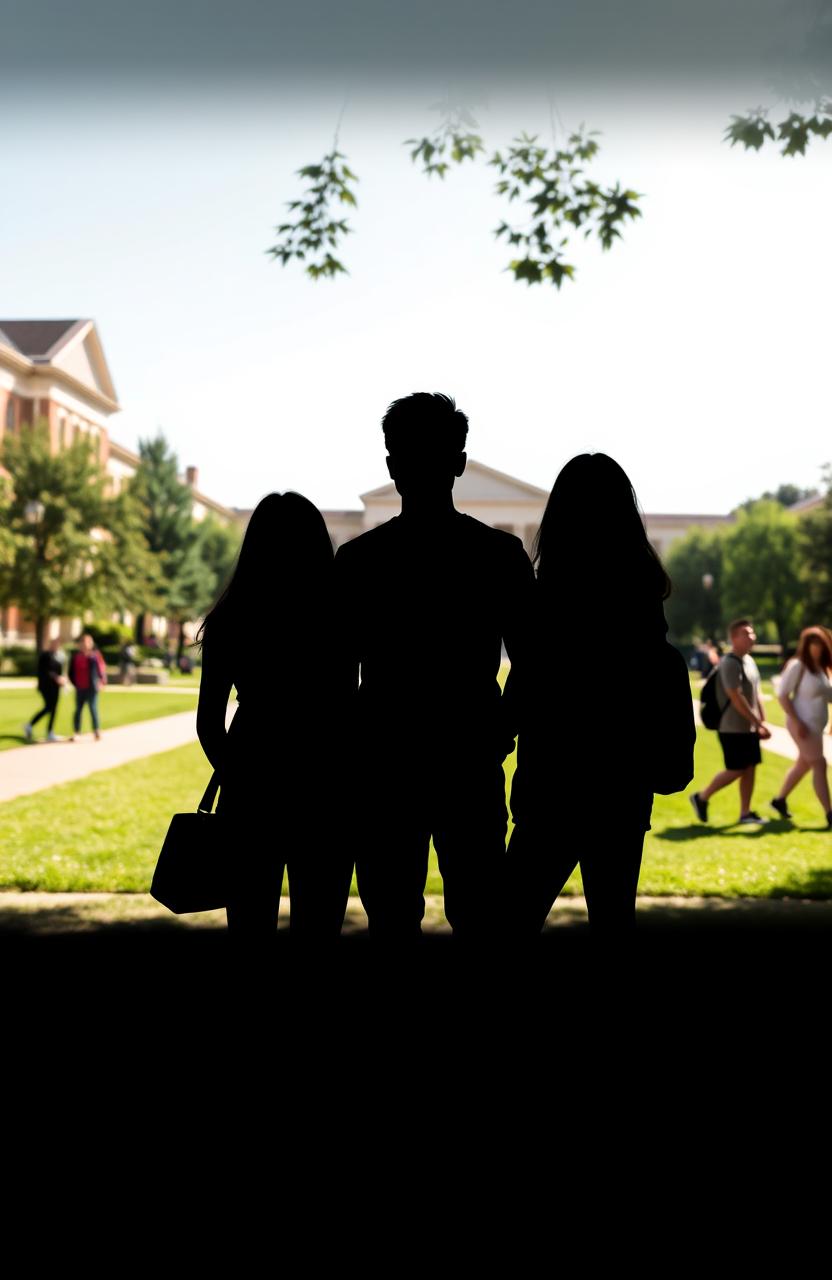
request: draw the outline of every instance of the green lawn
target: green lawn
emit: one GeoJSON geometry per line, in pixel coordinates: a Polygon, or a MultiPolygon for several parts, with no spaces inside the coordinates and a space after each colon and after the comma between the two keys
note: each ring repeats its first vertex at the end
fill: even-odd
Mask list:
{"type": "MultiPolygon", "coordinates": [[[[137,692],[116,687],[104,689],[99,696],[99,714],[103,731],[116,726],[155,718],[182,711],[195,709],[197,701],[194,693],[163,689],[137,692]]],[[[25,741],[22,729],[23,724],[42,707],[43,703],[36,689],[4,689],[0,686],[0,750],[21,746],[25,741]]],[[[60,737],[71,734],[75,701],[74,689],[61,693],[54,730],[60,737]]],[[[38,739],[45,737],[47,721],[45,716],[35,727],[34,732],[38,739]]],[[[85,709],[82,722],[82,733],[92,732],[89,711],[85,709]]]]}
{"type": "MultiPolygon", "coordinates": [[[[208,766],[197,743],[0,805],[0,888],[57,891],[146,891],[171,814],[196,806],[208,776],[208,766]]],[[[704,827],[696,821],[686,795],[656,798],[652,831],[647,835],[640,889],[643,894],[785,897],[832,897],[832,833],[828,833],[810,786],[805,780],[793,796],[794,825],[778,819],[765,828],[739,827],[737,786],[720,793],[711,801],[712,826],[704,827]]],[[[763,812],[789,764],[785,759],[766,753],[758,776],[755,804],[763,812]]],[[[715,733],[699,730],[696,783],[703,786],[722,764],[715,733]]],[[[614,840],[610,814],[600,802],[595,812],[586,814],[587,827],[597,819],[608,825],[612,857],[614,840]]],[[[428,891],[441,892],[441,882],[432,855],[428,891]]],[[[580,892],[580,882],[576,875],[567,891],[580,892]]]]}

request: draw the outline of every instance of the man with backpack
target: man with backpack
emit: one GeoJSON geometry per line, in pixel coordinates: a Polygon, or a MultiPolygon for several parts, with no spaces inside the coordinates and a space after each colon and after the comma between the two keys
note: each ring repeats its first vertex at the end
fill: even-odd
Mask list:
{"type": "Polygon", "coordinates": [[[705,727],[717,729],[723,753],[725,766],[702,791],[694,792],[690,799],[698,819],[704,823],[708,821],[708,801],[713,794],[734,782],[739,781],[741,811],[739,821],[743,824],[761,824],[769,821],[751,809],[756,765],[761,763],[760,741],[771,738],[771,731],[765,721],[760,694],[760,678],[757,666],[750,654],[757,639],[752,624],[748,619],[740,618],[729,624],[731,650],[723,657],[703,688],[701,699],[701,718],[705,727]]]}

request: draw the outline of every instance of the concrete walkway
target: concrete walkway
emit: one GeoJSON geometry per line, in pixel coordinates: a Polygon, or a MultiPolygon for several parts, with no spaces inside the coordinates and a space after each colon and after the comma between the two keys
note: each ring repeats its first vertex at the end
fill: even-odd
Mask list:
{"type": "MultiPolygon", "coordinates": [[[[62,783],[76,780],[94,773],[196,741],[196,709],[103,731],[102,739],[98,741],[89,736],[79,738],[74,743],[67,741],[51,744],[40,742],[0,753],[0,803],[62,783]]],[[[772,739],[762,744],[764,749],[791,760],[797,759],[797,748],[785,728],[772,725],[772,739]]],[[[832,735],[824,736],[824,748],[827,760],[832,761],[832,735]]],[[[127,696],[146,691],[135,687],[121,691],[127,696]]],[[[696,723],[701,724],[698,701],[693,701],[696,723]]],[[[229,703],[227,724],[236,710],[236,703],[229,703]]]]}
{"type": "MultiPolygon", "coordinates": [[[[156,694],[160,692],[173,693],[188,693],[198,696],[199,690],[199,685],[180,685],[176,683],[160,684],[144,684],[124,685],[109,683],[105,687],[106,693],[152,693],[156,694]]],[[[37,692],[37,682],[32,678],[5,677],[0,680],[0,692],[9,689],[25,689],[37,692]]]]}
{"type": "MultiPolygon", "coordinates": [[[[71,743],[68,739],[51,744],[41,741],[0,753],[0,803],[56,785],[80,779],[101,771],[187,744],[196,740],[196,708],[188,711],[103,730],[101,740],[96,740],[90,735],[81,736],[71,743]]],[[[228,708],[227,725],[237,709],[233,702],[228,708]]]]}

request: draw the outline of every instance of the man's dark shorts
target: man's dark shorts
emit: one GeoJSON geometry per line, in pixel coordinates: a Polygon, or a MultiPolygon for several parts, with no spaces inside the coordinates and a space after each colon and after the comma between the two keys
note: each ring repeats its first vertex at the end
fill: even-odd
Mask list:
{"type": "Polygon", "coordinates": [[[743,770],[749,766],[762,763],[759,734],[753,732],[743,733],[725,733],[719,732],[719,738],[723,752],[725,767],[730,770],[743,770]]]}

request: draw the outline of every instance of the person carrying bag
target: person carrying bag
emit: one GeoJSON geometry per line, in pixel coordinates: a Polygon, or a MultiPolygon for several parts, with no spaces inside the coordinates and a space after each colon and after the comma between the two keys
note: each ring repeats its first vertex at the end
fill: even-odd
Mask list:
{"type": "Polygon", "coordinates": [[[150,889],[151,895],[175,914],[214,910],[226,907],[229,895],[230,875],[229,852],[221,817],[212,811],[219,787],[219,775],[214,771],[196,811],[176,814],[172,819],[155,870],[150,889]]]}

